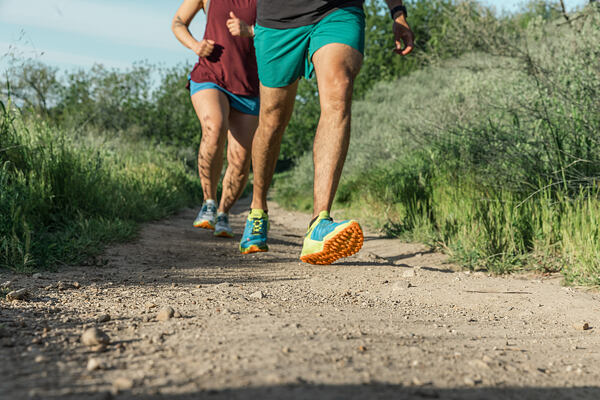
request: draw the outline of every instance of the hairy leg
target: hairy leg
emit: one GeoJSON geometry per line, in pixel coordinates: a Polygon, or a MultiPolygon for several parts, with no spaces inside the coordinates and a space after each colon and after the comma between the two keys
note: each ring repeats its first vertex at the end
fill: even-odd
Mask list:
{"type": "Polygon", "coordinates": [[[228,164],[223,181],[223,189],[219,209],[218,211],[224,212],[228,212],[241,195],[248,180],[251,161],[252,140],[258,124],[258,117],[251,115],[242,113],[232,108],[230,112],[227,152],[227,158],[228,164]]]}
{"type": "Polygon", "coordinates": [[[218,184],[223,166],[223,154],[225,143],[227,138],[228,124],[230,109],[228,100],[225,94],[216,89],[206,89],[195,93],[192,97],[192,101],[193,105],[202,127],[202,136],[198,156],[198,169],[203,191],[204,199],[212,199],[216,200],[218,184]]]}
{"type": "Polygon", "coordinates": [[[313,217],[317,216],[321,211],[330,211],[339,182],[347,153],[350,139],[351,109],[353,82],[360,69],[362,62],[362,56],[360,52],[344,44],[333,43],[325,46],[316,51],[312,58],[317,78],[320,99],[321,113],[313,147],[313,157],[315,170],[314,181],[314,194],[313,217]]]}
{"type": "Polygon", "coordinates": [[[261,99],[259,123],[252,145],[252,166],[254,175],[252,208],[267,210],[267,193],[270,186],[279,154],[282,137],[291,117],[293,109],[298,81],[283,88],[269,88],[261,85],[260,92],[261,99]]]}

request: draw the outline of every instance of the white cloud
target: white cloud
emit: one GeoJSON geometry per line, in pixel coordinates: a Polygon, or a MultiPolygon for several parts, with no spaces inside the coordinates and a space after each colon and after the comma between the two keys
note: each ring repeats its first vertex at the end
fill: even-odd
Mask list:
{"type": "Polygon", "coordinates": [[[0,42],[0,55],[1,59],[0,66],[0,71],[9,65],[6,64],[13,55],[17,59],[33,59],[42,62],[62,67],[90,67],[96,64],[102,64],[109,67],[124,68],[130,67],[131,63],[126,61],[111,59],[105,59],[55,50],[47,50],[41,51],[31,46],[25,45],[21,45],[5,42],[0,42]]]}
{"type": "MultiPolygon", "coordinates": [[[[171,49],[179,45],[170,30],[171,19],[175,12],[179,2],[173,2],[172,14],[164,15],[165,5],[158,7],[146,4],[127,2],[116,3],[84,0],[5,0],[0,3],[0,22],[18,25],[44,28],[92,37],[108,39],[121,44],[126,44],[150,48],[171,49]]],[[[204,16],[199,14],[194,24],[198,35],[202,33],[198,28],[204,20],[204,16]]]]}

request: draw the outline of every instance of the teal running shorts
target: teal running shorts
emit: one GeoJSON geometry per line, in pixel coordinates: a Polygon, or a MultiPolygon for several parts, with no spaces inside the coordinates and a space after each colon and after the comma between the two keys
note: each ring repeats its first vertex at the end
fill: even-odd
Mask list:
{"type": "Polygon", "coordinates": [[[312,55],[319,49],[327,44],[336,43],[346,44],[364,54],[365,16],[362,8],[352,7],[336,9],[317,23],[290,29],[279,29],[267,28],[256,24],[254,42],[256,53],[259,79],[262,85],[273,88],[287,86],[303,76],[308,79],[314,74],[314,68],[312,61],[312,55]]]}

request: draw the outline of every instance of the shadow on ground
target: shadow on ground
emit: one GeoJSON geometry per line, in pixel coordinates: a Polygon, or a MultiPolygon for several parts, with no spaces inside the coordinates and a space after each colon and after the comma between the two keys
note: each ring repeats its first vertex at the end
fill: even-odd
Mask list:
{"type": "MultiPolygon", "coordinates": [[[[447,389],[406,387],[395,385],[379,384],[357,385],[322,385],[300,384],[293,385],[235,389],[218,391],[201,391],[194,393],[173,395],[169,394],[148,394],[120,393],[115,397],[119,399],[142,399],[147,400],[170,399],[175,400],[210,399],[218,400],[225,399],[250,399],[277,400],[282,399],[301,400],[323,399],[327,400],[366,399],[416,399],[483,400],[529,400],[538,399],[583,400],[600,398],[600,387],[554,388],[481,388],[447,389]]],[[[111,398],[110,393],[92,393],[88,394],[78,394],[78,398],[97,399],[111,398]]]]}

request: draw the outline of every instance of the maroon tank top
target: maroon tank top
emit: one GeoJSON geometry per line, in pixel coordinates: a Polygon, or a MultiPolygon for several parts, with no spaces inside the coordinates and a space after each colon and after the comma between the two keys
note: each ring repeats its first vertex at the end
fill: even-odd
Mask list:
{"type": "Polygon", "coordinates": [[[231,35],[226,25],[226,21],[230,18],[229,14],[232,10],[236,16],[250,25],[254,25],[256,18],[256,0],[211,0],[209,6],[204,39],[215,41],[215,46],[211,55],[207,57],[200,57],[191,74],[191,78],[195,83],[212,82],[237,95],[258,97],[259,93],[259,83],[253,38],[235,37],[231,35]]]}

